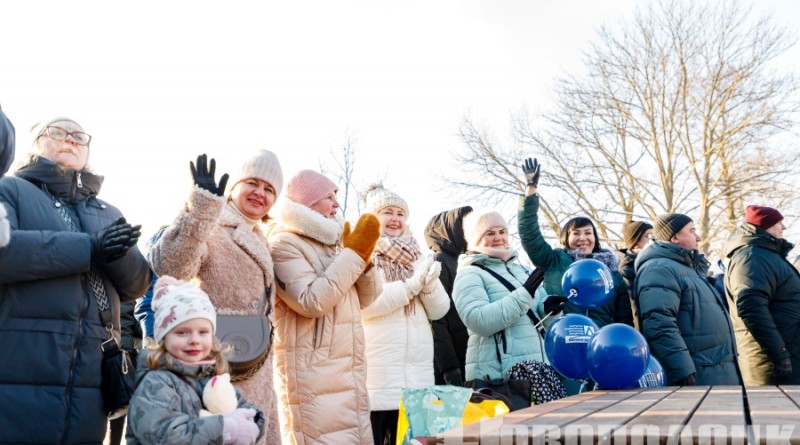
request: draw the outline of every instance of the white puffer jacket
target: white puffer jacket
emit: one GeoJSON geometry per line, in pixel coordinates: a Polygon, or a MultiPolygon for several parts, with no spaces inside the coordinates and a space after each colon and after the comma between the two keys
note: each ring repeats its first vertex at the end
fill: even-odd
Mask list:
{"type": "MultiPolygon", "coordinates": [[[[367,385],[372,411],[398,410],[402,387],[416,388],[434,385],[433,352],[433,338],[429,320],[441,319],[448,311],[450,304],[449,296],[437,278],[435,290],[430,294],[422,294],[415,296],[415,303],[410,314],[406,314],[405,308],[409,301],[409,291],[403,281],[397,281],[383,284],[383,291],[375,301],[361,312],[365,332],[367,365],[367,385]]],[[[384,277],[383,272],[379,270],[379,276],[384,277]]],[[[415,264],[420,265],[421,259],[415,264]]]]}

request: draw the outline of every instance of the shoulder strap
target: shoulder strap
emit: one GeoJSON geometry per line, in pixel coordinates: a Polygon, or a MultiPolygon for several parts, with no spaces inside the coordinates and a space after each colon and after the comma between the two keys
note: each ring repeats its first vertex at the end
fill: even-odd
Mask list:
{"type": "MultiPolygon", "coordinates": [[[[475,266],[487,272],[491,275],[511,291],[518,289],[507,280],[499,274],[484,266],[479,264],[472,264],[475,266]]],[[[544,332],[544,328],[542,327],[541,322],[531,309],[529,309],[526,314],[531,320],[535,328],[538,326],[537,330],[543,338],[546,333],[544,332]]]]}

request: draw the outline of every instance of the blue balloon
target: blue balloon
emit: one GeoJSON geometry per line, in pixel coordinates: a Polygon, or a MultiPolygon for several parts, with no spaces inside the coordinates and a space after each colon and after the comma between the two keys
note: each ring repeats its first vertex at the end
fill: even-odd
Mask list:
{"type": "Polygon", "coordinates": [[[634,328],[624,324],[615,323],[602,327],[589,342],[586,359],[590,376],[602,389],[623,389],[635,386],[646,370],[649,360],[649,349],[645,338],[634,328]]]}
{"type": "Polygon", "coordinates": [[[562,288],[565,296],[569,298],[572,303],[582,309],[593,309],[602,306],[611,296],[614,290],[614,284],[611,271],[604,263],[594,259],[583,259],[572,263],[565,272],[562,278],[562,288]]]}
{"type": "Polygon", "coordinates": [[[587,348],[591,338],[598,330],[598,326],[588,317],[578,314],[566,314],[556,319],[549,327],[545,337],[545,351],[552,366],[565,377],[571,379],[586,379],[589,375],[586,357],[587,348]]]}
{"type": "Polygon", "coordinates": [[[666,375],[662,365],[660,363],[653,355],[650,355],[649,362],[644,374],[640,377],[637,383],[634,387],[648,388],[661,387],[666,386],[666,375]]]}

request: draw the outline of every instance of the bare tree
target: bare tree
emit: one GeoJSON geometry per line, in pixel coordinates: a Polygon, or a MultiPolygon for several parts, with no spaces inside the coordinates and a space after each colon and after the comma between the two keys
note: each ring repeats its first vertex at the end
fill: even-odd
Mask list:
{"type": "Polygon", "coordinates": [[[795,42],[792,35],[769,18],[753,19],[750,9],[732,1],[712,4],[665,0],[639,11],[633,21],[614,31],[605,26],[584,56],[585,74],[566,75],[558,81],[556,107],[535,125],[528,116],[518,116],[514,122],[515,147],[503,150],[486,143],[485,132],[463,123],[461,133],[472,167],[489,173],[481,181],[450,180],[451,185],[491,191],[488,182],[507,193],[520,193],[519,170],[508,170],[526,156],[537,156],[543,164],[542,195],[550,200],[541,208],[548,224],[555,229],[564,218],[582,213],[596,221],[602,237],[618,237],[621,223],[633,217],[652,218],[661,213],[680,212],[692,215],[705,237],[701,248],[707,251],[713,242],[725,237],[742,213],[744,203],[755,196],[776,204],[796,195],[785,188],[796,169],[791,161],[796,154],[781,145],[777,135],[790,134],[796,123],[798,82],[795,76],[777,71],[772,62],[795,42]]]}
{"type": "Polygon", "coordinates": [[[357,142],[357,137],[348,130],[345,135],[345,140],[337,150],[331,150],[330,155],[330,165],[326,165],[320,162],[320,171],[324,174],[331,176],[337,184],[340,184],[339,197],[340,207],[343,217],[347,218],[347,212],[354,204],[357,215],[361,213],[361,204],[357,186],[354,177],[356,157],[355,147],[357,142]]]}

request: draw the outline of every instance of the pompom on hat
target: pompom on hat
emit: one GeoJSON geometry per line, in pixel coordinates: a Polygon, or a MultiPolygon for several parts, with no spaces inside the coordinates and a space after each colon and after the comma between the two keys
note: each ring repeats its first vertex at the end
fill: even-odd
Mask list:
{"type": "Polygon", "coordinates": [[[776,209],[769,207],[753,205],[748,205],[746,211],[745,222],[749,223],[766,230],[775,225],[784,219],[783,215],[776,209]]]}
{"type": "Polygon", "coordinates": [[[253,178],[262,180],[270,184],[275,190],[276,197],[280,195],[283,187],[283,176],[280,163],[276,154],[268,150],[261,149],[256,152],[247,158],[242,165],[240,170],[229,190],[231,190],[239,183],[247,179],[253,178]]]}
{"type": "Polygon", "coordinates": [[[631,251],[648,229],[654,229],[652,225],[643,221],[633,221],[631,220],[624,225],[623,230],[623,240],[626,248],[631,251]]]}
{"type": "Polygon", "coordinates": [[[397,194],[385,188],[382,183],[378,182],[369,186],[362,194],[363,199],[365,203],[365,211],[372,213],[377,214],[384,208],[392,206],[398,207],[402,209],[408,218],[409,213],[409,209],[406,201],[397,194]]]}
{"type": "Polygon", "coordinates": [[[493,227],[499,227],[508,228],[506,220],[501,214],[496,211],[487,209],[477,209],[467,214],[463,219],[463,225],[464,235],[467,242],[467,249],[471,251],[477,251],[480,242],[486,232],[493,227]]]}
{"type": "Polygon", "coordinates": [[[192,319],[201,318],[209,320],[212,326],[212,330],[216,333],[216,313],[215,309],[206,293],[193,284],[178,280],[170,276],[165,275],[160,277],[155,284],[151,306],[155,314],[154,319],[154,337],[156,341],[161,341],[168,332],[179,324],[192,319]]]}
{"type": "Polygon", "coordinates": [[[663,241],[671,242],[673,236],[681,230],[688,224],[693,221],[691,218],[686,215],[677,213],[671,213],[658,216],[654,222],[654,232],[653,234],[656,239],[663,241]]]}
{"type": "Polygon", "coordinates": [[[338,192],[338,186],[332,181],[325,176],[313,170],[300,170],[288,181],[286,197],[292,201],[303,205],[309,207],[318,202],[328,194],[332,192],[338,192]]]}

